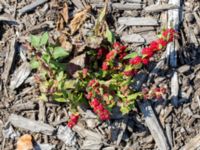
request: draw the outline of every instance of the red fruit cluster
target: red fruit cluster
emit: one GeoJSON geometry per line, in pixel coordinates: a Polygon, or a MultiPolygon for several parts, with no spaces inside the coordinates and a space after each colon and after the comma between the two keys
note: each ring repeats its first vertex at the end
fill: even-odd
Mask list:
{"type": "Polygon", "coordinates": [[[94,98],[90,103],[90,104],[94,111],[99,117],[102,121],[109,120],[110,118],[110,112],[106,109],[105,108],[102,103],[101,104],[97,98],[94,98]]]}
{"type": "Polygon", "coordinates": [[[106,58],[102,65],[102,70],[106,71],[107,70],[109,69],[109,62],[113,61],[116,57],[117,55],[119,59],[119,60],[123,60],[123,58],[127,55],[125,51],[127,47],[123,45],[122,46],[119,42],[115,42],[113,45],[113,49],[108,53],[107,52],[106,58]]]}
{"type": "Polygon", "coordinates": [[[79,114],[72,114],[70,117],[70,119],[67,125],[70,129],[71,128],[75,125],[77,124],[79,118],[79,114]]]}
{"type": "Polygon", "coordinates": [[[129,60],[129,62],[131,65],[135,65],[142,64],[147,65],[149,62],[149,58],[152,57],[155,52],[160,50],[165,47],[166,47],[169,42],[173,41],[175,33],[175,30],[173,29],[168,29],[164,30],[161,34],[161,38],[157,39],[156,41],[152,41],[149,45],[149,46],[142,49],[141,52],[141,56],[137,56],[129,60]]]}
{"type": "Polygon", "coordinates": [[[158,99],[158,100],[162,98],[163,94],[167,93],[166,92],[166,89],[164,88],[154,88],[150,89],[144,88],[142,90],[143,96],[145,100],[150,99],[158,99]]]}
{"type": "Polygon", "coordinates": [[[110,118],[110,113],[105,107],[103,104],[103,102],[100,102],[99,98],[103,98],[104,93],[103,95],[101,95],[100,90],[101,87],[103,90],[104,91],[108,91],[108,87],[104,85],[99,84],[99,82],[95,79],[91,79],[93,80],[90,80],[88,84],[89,90],[85,96],[86,96],[86,97],[89,101],[90,106],[92,107],[94,111],[99,117],[102,121],[107,120],[111,119],[110,118]]]}

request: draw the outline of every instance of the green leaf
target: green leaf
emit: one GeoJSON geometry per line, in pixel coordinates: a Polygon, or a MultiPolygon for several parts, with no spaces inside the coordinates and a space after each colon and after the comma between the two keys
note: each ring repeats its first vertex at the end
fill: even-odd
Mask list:
{"type": "Polygon", "coordinates": [[[41,36],[40,45],[41,46],[43,46],[47,44],[49,37],[47,32],[46,32],[41,36]]]}
{"type": "Polygon", "coordinates": [[[127,97],[127,100],[131,100],[131,101],[135,100],[139,97],[143,95],[142,94],[138,92],[133,94],[132,94],[127,97]]]}
{"type": "Polygon", "coordinates": [[[47,63],[49,63],[51,58],[49,54],[48,53],[44,53],[42,56],[42,59],[47,63]]]}
{"type": "Polygon", "coordinates": [[[41,36],[39,36],[31,35],[30,40],[32,46],[36,48],[38,48],[40,45],[41,36]]]}
{"type": "Polygon", "coordinates": [[[133,58],[139,55],[138,54],[137,52],[132,52],[134,53],[131,53],[125,56],[123,59],[128,59],[133,58]]]}
{"type": "Polygon", "coordinates": [[[41,95],[39,97],[40,100],[47,101],[48,99],[45,93],[41,93],[41,95]]]}
{"type": "Polygon", "coordinates": [[[129,107],[123,106],[121,106],[120,111],[121,111],[123,115],[129,113],[130,110],[129,107]]]}
{"type": "Polygon", "coordinates": [[[54,54],[52,54],[55,59],[59,58],[63,58],[67,56],[68,54],[68,53],[64,48],[60,47],[55,47],[53,53],[54,54]]]}
{"type": "Polygon", "coordinates": [[[62,71],[60,72],[59,72],[56,78],[56,79],[58,82],[62,80],[64,76],[64,72],[62,71]]]}
{"type": "Polygon", "coordinates": [[[63,93],[59,92],[55,92],[53,95],[52,99],[53,97],[53,101],[54,100],[58,102],[66,102],[67,101],[65,97],[64,99],[63,93]]]}
{"type": "Polygon", "coordinates": [[[74,89],[76,86],[77,80],[67,80],[66,82],[65,80],[64,89],[74,89]]]}
{"type": "Polygon", "coordinates": [[[107,27],[105,36],[110,43],[114,43],[115,39],[114,34],[112,31],[110,31],[108,27],[107,27]]]}
{"type": "Polygon", "coordinates": [[[32,69],[36,69],[40,66],[40,62],[36,61],[38,60],[32,59],[30,63],[32,69]]]}

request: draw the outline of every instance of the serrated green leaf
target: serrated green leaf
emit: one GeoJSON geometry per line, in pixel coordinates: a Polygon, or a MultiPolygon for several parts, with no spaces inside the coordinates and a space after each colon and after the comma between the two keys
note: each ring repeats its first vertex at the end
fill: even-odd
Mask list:
{"type": "Polygon", "coordinates": [[[63,48],[61,47],[55,47],[53,53],[54,54],[52,54],[55,59],[59,58],[63,58],[67,56],[68,55],[70,54],[63,48]]]}
{"type": "Polygon", "coordinates": [[[31,35],[30,40],[32,46],[36,48],[38,48],[40,45],[41,36],[39,36],[31,35]]]}
{"type": "Polygon", "coordinates": [[[47,32],[45,32],[41,37],[40,42],[40,46],[43,46],[47,44],[49,37],[47,32]]]}
{"type": "Polygon", "coordinates": [[[138,54],[137,52],[132,52],[134,53],[131,53],[125,56],[123,59],[130,59],[135,57],[139,55],[138,54]]]}
{"type": "Polygon", "coordinates": [[[32,69],[36,69],[40,66],[40,62],[36,61],[38,60],[32,59],[30,63],[32,69]]]}
{"type": "Polygon", "coordinates": [[[107,26],[105,37],[107,38],[108,42],[113,43],[114,43],[115,40],[114,33],[111,31],[110,30],[107,26]]]}

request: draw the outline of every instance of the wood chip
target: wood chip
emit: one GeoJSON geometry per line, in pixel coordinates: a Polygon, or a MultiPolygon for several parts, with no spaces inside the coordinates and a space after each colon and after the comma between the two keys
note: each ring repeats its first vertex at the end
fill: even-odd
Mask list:
{"type": "MultiPolygon", "coordinates": [[[[178,6],[179,9],[169,10],[168,13],[168,27],[172,27],[173,25],[173,27],[177,32],[179,29],[180,24],[182,17],[180,11],[181,7],[181,3],[180,0],[169,0],[169,2],[167,3],[178,6]]],[[[177,51],[179,47],[177,47],[178,42],[172,42],[168,44],[167,47],[166,52],[167,50],[167,56],[169,61],[168,61],[170,66],[173,67],[177,67],[177,51]]]]}
{"type": "Polygon", "coordinates": [[[18,11],[19,15],[21,15],[25,13],[29,12],[33,10],[40,5],[41,5],[48,1],[49,0],[36,0],[36,1],[28,5],[27,5],[19,10],[18,11]]]}
{"type": "Polygon", "coordinates": [[[129,35],[123,35],[121,36],[121,40],[128,43],[144,43],[145,41],[145,40],[141,35],[137,34],[133,34],[129,35]]]}
{"type": "Polygon", "coordinates": [[[119,24],[123,25],[132,26],[156,26],[158,25],[158,21],[156,19],[148,17],[120,17],[118,20],[119,24]]]}
{"type": "Polygon", "coordinates": [[[15,46],[16,46],[16,42],[15,38],[11,40],[10,49],[8,53],[8,55],[6,59],[5,64],[4,71],[2,75],[2,79],[3,79],[5,84],[7,84],[8,79],[10,72],[11,68],[13,64],[16,51],[15,46]]]}
{"type": "Polygon", "coordinates": [[[200,141],[199,143],[200,139],[200,135],[198,135],[196,136],[189,141],[185,146],[180,149],[182,150],[194,150],[200,147],[200,141]]]}
{"type": "Polygon", "coordinates": [[[27,78],[30,74],[31,73],[31,69],[29,64],[26,62],[24,62],[14,73],[13,77],[11,79],[10,85],[10,89],[14,90],[15,89],[19,87],[27,78]]]}
{"type": "Polygon", "coordinates": [[[178,76],[177,72],[174,72],[172,77],[171,80],[171,92],[172,100],[172,104],[177,107],[178,105],[178,97],[179,89],[178,76]]]}
{"type": "Polygon", "coordinates": [[[79,10],[84,9],[84,6],[81,0],[72,0],[72,2],[79,10]]]}
{"type": "Polygon", "coordinates": [[[164,4],[160,5],[154,4],[156,5],[151,5],[147,7],[144,8],[145,11],[149,13],[157,12],[161,12],[172,9],[176,9],[179,7],[177,5],[169,4],[164,4]]]}
{"type": "Polygon", "coordinates": [[[120,3],[113,3],[112,6],[114,9],[123,10],[135,10],[142,9],[142,5],[140,4],[134,4],[128,3],[124,4],[120,3]]]}
{"type": "Polygon", "coordinates": [[[144,115],[145,120],[146,124],[150,131],[156,143],[156,144],[160,150],[169,150],[169,145],[162,129],[158,122],[158,121],[151,106],[149,102],[146,102],[140,103],[138,100],[139,106],[141,110],[144,115]]]}
{"type": "Polygon", "coordinates": [[[47,124],[43,123],[33,120],[22,117],[18,115],[12,114],[11,114],[8,119],[11,124],[15,127],[20,128],[31,131],[32,132],[42,133],[46,135],[54,135],[54,134],[56,130],[51,126],[47,124]]]}

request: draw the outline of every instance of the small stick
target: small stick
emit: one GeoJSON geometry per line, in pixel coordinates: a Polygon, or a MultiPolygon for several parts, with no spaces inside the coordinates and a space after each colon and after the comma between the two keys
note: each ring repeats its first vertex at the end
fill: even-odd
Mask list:
{"type": "Polygon", "coordinates": [[[26,7],[21,8],[18,12],[20,16],[21,15],[28,12],[33,10],[34,9],[38,6],[43,4],[49,0],[36,0],[36,1],[30,4],[25,6],[26,7]]]}

